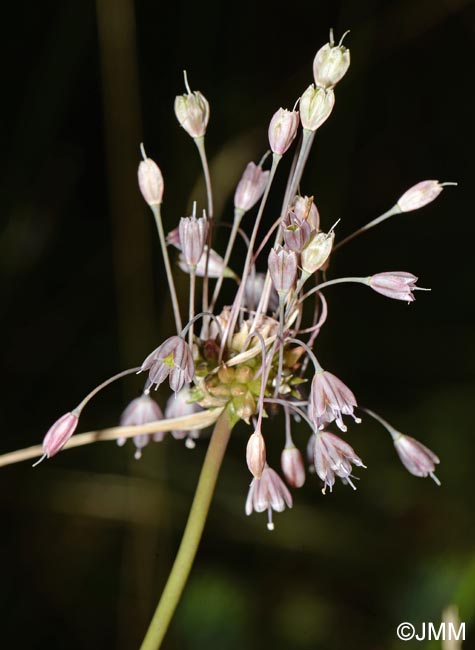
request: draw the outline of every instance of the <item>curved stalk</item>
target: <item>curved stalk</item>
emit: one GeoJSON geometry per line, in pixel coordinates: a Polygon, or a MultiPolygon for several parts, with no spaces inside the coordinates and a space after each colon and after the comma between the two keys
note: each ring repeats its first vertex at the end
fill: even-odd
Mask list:
{"type": "Polygon", "coordinates": [[[216,423],[210,441],[181,543],[174,563],[166,585],[142,644],[139,650],[158,650],[166,633],[188,578],[201,538],[220,469],[231,431],[227,416],[224,412],[216,423]]]}

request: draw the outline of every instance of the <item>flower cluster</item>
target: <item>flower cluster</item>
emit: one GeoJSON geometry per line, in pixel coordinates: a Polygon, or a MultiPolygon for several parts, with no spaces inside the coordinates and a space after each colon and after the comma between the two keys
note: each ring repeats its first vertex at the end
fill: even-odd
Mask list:
{"type": "MultiPolygon", "coordinates": [[[[420,442],[397,431],[375,412],[360,408],[352,390],[319,363],[317,338],[326,320],[328,308],[324,294],[327,287],[345,282],[360,283],[391,299],[413,303],[417,277],[405,271],[380,271],[368,277],[328,278],[329,258],[353,237],[394,215],[419,209],[439,196],[444,184],[425,180],[406,191],[390,210],[338,242],[335,224],[324,227],[314,197],[299,195],[305,165],[317,130],[329,119],[336,102],[335,89],[350,68],[350,52],[341,42],[336,46],[331,33],[329,41],[316,54],[313,64],[313,79],[292,110],[279,108],[270,120],[268,129],[271,163],[265,171],[266,154],[259,163],[249,162],[236,186],[229,238],[224,251],[214,249],[215,224],[222,216],[213,214],[212,186],[204,143],[210,117],[209,103],[201,92],[191,90],[185,75],[186,93],[175,98],[176,119],[198,147],[207,189],[207,204],[198,217],[195,203],[192,214],[182,217],[166,238],[162,218],[164,182],[159,166],[142,151],[143,159],[138,168],[138,185],[155,218],[173,306],[175,329],[138,367],[107,380],[52,426],[44,440],[44,456],[51,457],[66,444],[75,431],[81,411],[98,390],[128,372],[148,373],[142,394],[128,405],[119,420],[135,443],[137,459],[150,440],[162,441],[167,430],[192,448],[201,431],[199,416],[205,410],[213,421],[226,417],[231,428],[241,421],[250,426],[245,456],[252,477],[244,512],[268,512],[268,528],[273,528],[272,514],[293,506],[289,488],[300,488],[306,481],[305,460],[292,436],[292,421],[305,421],[310,432],[306,446],[309,469],[321,482],[323,492],[332,491],[336,478],[355,489],[353,468],[366,468],[356,451],[343,437],[350,422],[360,423],[363,412],[376,419],[392,436],[396,450],[407,471],[416,476],[430,476],[437,482],[434,472],[438,457],[420,442]],[[260,228],[281,158],[293,148],[294,161],[283,194],[282,211],[273,227],[263,234],[260,228]],[[282,438],[281,467],[283,478],[267,463],[266,438],[279,438],[279,433],[266,432],[265,419],[282,410],[286,422],[282,438]],[[186,320],[176,293],[168,246],[178,249],[178,265],[189,277],[189,294],[186,320]],[[255,208],[245,240],[243,267],[234,271],[228,268],[234,248],[239,245],[243,219],[255,208]],[[171,391],[164,414],[150,392],[168,381],[171,391]],[[231,303],[223,304],[221,289],[225,281],[237,283],[231,303]],[[202,289],[198,309],[197,277],[202,289]],[[263,274],[256,269],[268,260],[263,274]]],[[[118,439],[119,444],[126,442],[125,434],[118,439]]]]}

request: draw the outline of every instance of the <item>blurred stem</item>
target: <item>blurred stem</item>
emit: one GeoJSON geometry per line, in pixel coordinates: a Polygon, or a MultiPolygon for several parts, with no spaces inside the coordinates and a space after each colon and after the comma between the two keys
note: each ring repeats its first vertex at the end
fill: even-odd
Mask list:
{"type": "Polygon", "coordinates": [[[179,333],[182,328],[182,324],[177,296],[174,283],[173,275],[168,254],[167,245],[161,215],[161,206],[156,204],[151,206],[157,228],[165,267],[166,271],[167,279],[171,296],[174,314],[177,333],[179,333]]]}
{"type": "Polygon", "coordinates": [[[177,606],[191,570],[201,538],[220,469],[231,433],[231,427],[224,411],[216,423],[210,441],[181,543],[166,585],[143,642],[140,650],[159,650],[177,606]]]}
{"type": "Polygon", "coordinates": [[[191,351],[193,348],[194,316],[195,291],[196,281],[196,267],[192,267],[194,268],[190,268],[190,284],[189,307],[189,321],[190,325],[189,332],[189,344],[191,351]]]}
{"type": "MultiPolygon", "coordinates": [[[[193,138],[198,150],[203,170],[206,188],[208,211],[209,228],[208,231],[205,270],[203,282],[202,309],[204,312],[208,311],[209,299],[209,283],[208,272],[209,258],[213,236],[213,228],[214,224],[213,217],[213,201],[212,188],[205,146],[204,136],[193,138]]],[[[204,320],[204,329],[207,330],[207,319],[204,320]]]]}

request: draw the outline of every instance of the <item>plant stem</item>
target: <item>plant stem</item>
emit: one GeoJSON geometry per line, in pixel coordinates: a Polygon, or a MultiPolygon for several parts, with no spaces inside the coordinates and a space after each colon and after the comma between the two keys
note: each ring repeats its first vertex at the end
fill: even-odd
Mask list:
{"type": "Polygon", "coordinates": [[[231,432],[231,428],[225,411],[216,422],[210,441],[181,543],[166,585],[142,644],[139,650],[158,650],[162,642],[179,601],[189,575],[199,545],[220,469],[231,432]]]}

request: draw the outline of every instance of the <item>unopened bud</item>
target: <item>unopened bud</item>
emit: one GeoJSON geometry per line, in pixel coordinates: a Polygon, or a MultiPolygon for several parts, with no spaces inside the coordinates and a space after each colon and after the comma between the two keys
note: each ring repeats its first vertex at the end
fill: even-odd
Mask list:
{"type": "Polygon", "coordinates": [[[246,459],[249,470],[255,478],[260,478],[264,469],[266,460],[266,450],[264,438],[260,431],[255,431],[250,437],[247,444],[246,453],[246,459]]]}
{"type": "Polygon", "coordinates": [[[263,171],[261,167],[256,165],[251,161],[247,166],[237,186],[234,197],[234,202],[235,208],[246,212],[252,208],[262,196],[268,181],[270,171],[263,171]]]}
{"type": "Polygon", "coordinates": [[[143,159],[140,163],[138,169],[138,184],[143,197],[149,206],[160,205],[162,202],[164,187],[163,176],[157,164],[151,159],[146,156],[143,146],[141,144],[143,159]]]}
{"type": "Polygon", "coordinates": [[[324,45],[316,54],[313,64],[313,72],[316,85],[328,89],[332,88],[341,80],[348,70],[350,63],[350,51],[341,44],[343,37],[339,45],[335,46],[333,42],[333,35],[332,32],[330,42],[324,45]]]}
{"type": "Polygon", "coordinates": [[[274,115],[271,120],[268,131],[269,143],[274,154],[282,155],[288,150],[294,139],[297,133],[299,122],[299,113],[296,111],[290,111],[286,109],[280,108],[274,115]]]}
{"type": "Polygon", "coordinates": [[[313,200],[313,197],[301,196],[297,195],[294,200],[292,210],[298,217],[307,221],[312,229],[318,231],[320,227],[320,218],[318,210],[313,200]]]}
{"type": "Polygon", "coordinates": [[[440,462],[438,457],[428,448],[412,437],[401,434],[394,439],[394,444],[401,461],[407,470],[412,474],[419,477],[425,477],[430,476],[439,486],[440,482],[434,473],[435,465],[440,462]]]}
{"type": "Polygon", "coordinates": [[[300,98],[299,108],[300,110],[300,119],[303,127],[308,130],[315,131],[327,120],[331,113],[334,105],[335,99],[333,90],[316,87],[312,83],[300,98]]]}
{"type": "Polygon", "coordinates": [[[290,289],[294,286],[297,272],[297,257],[295,252],[280,247],[277,249],[271,249],[268,259],[268,266],[271,277],[276,290],[280,294],[287,294],[290,289]]]}
{"type": "Polygon", "coordinates": [[[188,133],[191,137],[195,138],[204,137],[209,119],[209,104],[205,97],[198,91],[192,92],[189,87],[185,72],[185,83],[187,90],[187,94],[180,95],[176,97],[174,107],[176,116],[180,124],[188,133]]]}
{"type": "Polygon", "coordinates": [[[203,253],[208,233],[208,223],[206,217],[196,218],[194,215],[190,217],[184,217],[180,219],[179,230],[180,244],[185,262],[191,267],[196,267],[203,253]]]}
{"type": "Polygon", "coordinates": [[[396,203],[402,212],[406,212],[416,210],[423,207],[437,198],[438,195],[442,192],[444,185],[456,185],[456,183],[439,183],[439,181],[433,180],[427,180],[418,183],[405,192],[396,203]]]}
{"type": "Polygon", "coordinates": [[[314,234],[309,243],[303,250],[301,254],[301,266],[304,272],[309,275],[321,268],[325,263],[329,257],[333,246],[334,236],[334,232],[328,233],[329,234],[320,232],[314,234]]]}
{"type": "Polygon", "coordinates": [[[44,454],[48,458],[50,458],[59,452],[66,444],[73,434],[77,426],[79,418],[77,414],[71,412],[64,415],[55,422],[50,428],[44,437],[42,445],[44,454]]]}
{"type": "Polygon", "coordinates": [[[281,468],[287,482],[291,487],[299,488],[303,486],[306,478],[304,462],[300,451],[295,447],[287,447],[282,451],[281,458],[281,468]]]}

